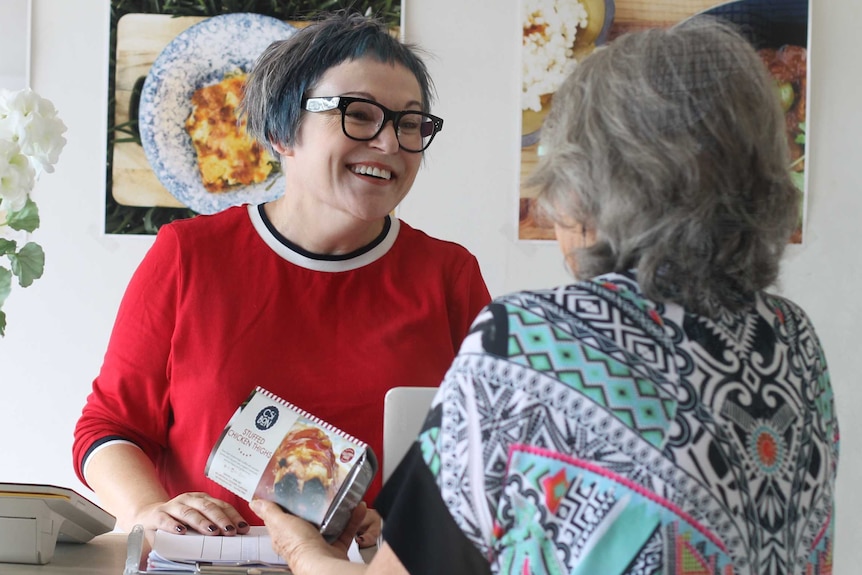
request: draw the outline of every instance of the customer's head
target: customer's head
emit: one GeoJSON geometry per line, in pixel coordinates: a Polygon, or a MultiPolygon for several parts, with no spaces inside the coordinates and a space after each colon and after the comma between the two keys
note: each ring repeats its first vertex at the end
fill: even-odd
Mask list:
{"type": "Polygon", "coordinates": [[[596,232],[596,243],[575,253],[578,278],[635,268],[645,293],[654,300],[679,302],[691,310],[712,315],[721,307],[738,308],[752,293],[775,282],[781,255],[798,218],[798,192],[790,180],[785,125],[774,83],[752,46],[729,26],[710,19],[697,18],[667,29],[655,29],[623,35],[581,61],[554,96],[551,110],[542,131],[542,158],[531,182],[539,187],[541,207],[559,224],[579,223],[596,232]]]}
{"type": "Polygon", "coordinates": [[[433,83],[416,46],[400,42],[381,21],[356,13],[339,11],[296,31],[289,38],[274,43],[263,52],[256,62],[248,79],[241,111],[247,120],[249,133],[276,154],[273,144],[286,147],[295,145],[302,116],[302,100],[328,70],[344,62],[371,58],[379,62],[401,66],[412,73],[419,85],[421,96],[421,111],[428,113],[433,95],[433,83]]]}

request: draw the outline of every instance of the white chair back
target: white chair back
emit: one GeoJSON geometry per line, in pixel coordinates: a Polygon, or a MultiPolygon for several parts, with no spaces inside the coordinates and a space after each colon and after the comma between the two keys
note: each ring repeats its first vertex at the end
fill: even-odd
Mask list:
{"type": "Polygon", "coordinates": [[[397,387],[389,390],[386,395],[384,401],[383,449],[382,460],[382,480],[385,482],[400,462],[416,438],[425,420],[430,405],[437,391],[437,387],[397,387]]]}

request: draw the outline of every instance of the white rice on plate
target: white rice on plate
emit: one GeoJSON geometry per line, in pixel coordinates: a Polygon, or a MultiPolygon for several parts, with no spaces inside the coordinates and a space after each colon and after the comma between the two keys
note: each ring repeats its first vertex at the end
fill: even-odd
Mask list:
{"type": "Polygon", "coordinates": [[[588,17],[585,6],[578,0],[521,0],[523,31],[522,64],[522,110],[542,111],[541,95],[554,93],[576,62],[573,56],[573,50],[578,28],[586,28],[588,17]]]}

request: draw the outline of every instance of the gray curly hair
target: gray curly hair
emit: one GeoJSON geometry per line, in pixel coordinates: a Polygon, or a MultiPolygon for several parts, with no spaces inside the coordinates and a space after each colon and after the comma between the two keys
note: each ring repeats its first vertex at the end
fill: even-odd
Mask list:
{"type": "Polygon", "coordinates": [[[782,253],[799,218],[799,193],[789,178],[789,160],[784,119],[774,82],[753,47],[728,24],[709,18],[696,18],[667,29],[654,29],[623,35],[580,62],[553,98],[552,108],[542,130],[542,157],[528,184],[539,188],[539,208],[560,226],[573,221],[596,231],[597,243],[570,254],[577,263],[576,277],[582,278],[634,268],[645,295],[656,301],[674,301],[697,313],[714,316],[723,309],[740,310],[754,293],[775,282],[782,253]]]}

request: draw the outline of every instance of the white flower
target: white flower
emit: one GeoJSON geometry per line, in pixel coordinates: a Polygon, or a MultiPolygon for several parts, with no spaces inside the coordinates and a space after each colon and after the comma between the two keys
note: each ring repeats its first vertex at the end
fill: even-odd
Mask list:
{"type": "Polygon", "coordinates": [[[12,278],[16,276],[19,285],[24,289],[42,276],[44,269],[44,252],[38,244],[27,240],[27,236],[38,228],[40,223],[38,210],[30,195],[39,176],[44,172],[51,172],[66,142],[62,136],[67,126],[58,118],[54,105],[28,88],[17,92],[0,90],[0,239],[9,240],[3,242],[3,251],[0,255],[0,337],[5,336],[6,316],[2,309],[10,291],[12,278]],[[16,236],[22,236],[25,242],[17,244],[16,236]]]}
{"type": "Polygon", "coordinates": [[[0,140],[7,140],[17,143],[22,154],[27,157],[38,175],[44,172],[51,173],[66,142],[62,135],[67,129],[64,123],[57,115],[56,109],[50,101],[41,97],[30,89],[24,89],[16,92],[0,89],[0,140]]]}
{"type": "Polygon", "coordinates": [[[26,157],[22,154],[18,145],[14,142],[0,139],[0,205],[7,213],[17,211],[24,207],[27,199],[35,184],[35,171],[26,157]]]}

